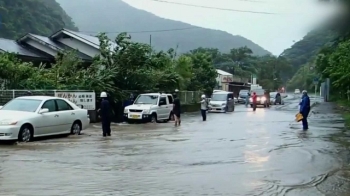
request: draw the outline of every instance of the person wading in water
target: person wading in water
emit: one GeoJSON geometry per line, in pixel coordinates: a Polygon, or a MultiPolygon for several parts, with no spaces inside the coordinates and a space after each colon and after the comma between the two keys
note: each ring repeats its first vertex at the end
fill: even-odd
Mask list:
{"type": "Polygon", "coordinates": [[[181,112],[181,105],[180,100],[177,96],[177,94],[174,94],[173,112],[175,120],[175,126],[180,126],[181,124],[181,120],[180,116],[181,112]]]}

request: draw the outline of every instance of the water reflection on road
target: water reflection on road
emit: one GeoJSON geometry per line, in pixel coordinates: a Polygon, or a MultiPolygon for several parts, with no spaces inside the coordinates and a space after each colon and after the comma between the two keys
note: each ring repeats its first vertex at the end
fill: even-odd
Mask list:
{"type": "Polygon", "coordinates": [[[305,132],[301,131],[300,125],[293,124],[294,112],[280,110],[259,108],[255,113],[243,106],[238,106],[235,112],[230,114],[209,114],[207,122],[202,122],[198,114],[184,115],[183,123],[180,128],[174,128],[172,123],[123,125],[114,126],[113,136],[109,138],[102,138],[100,128],[92,126],[85,135],[45,140],[14,146],[0,146],[0,195],[19,195],[34,196],[65,195],[83,196],[96,195],[246,195],[320,195],[315,186],[323,181],[329,173],[342,166],[343,162],[334,155],[335,144],[329,140],[331,134],[338,130],[317,131],[316,129],[305,132]]]}

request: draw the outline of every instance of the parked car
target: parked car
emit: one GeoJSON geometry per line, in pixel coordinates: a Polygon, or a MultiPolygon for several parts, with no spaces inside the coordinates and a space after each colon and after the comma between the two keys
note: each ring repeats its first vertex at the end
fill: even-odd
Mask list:
{"type": "MultiPolygon", "coordinates": [[[[266,90],[262,89],[255,89],[251,91],[251,95],[253,95],[253,92],[255,92],[257,96],[257,106],[262,105],[265,107],[265,108],[270,106],[270,92],[269,94],[266,90]]],[[[252,98],[249,99],[250,103],[250,106],[253,107],[253,102],[252,98]]]]}
{"type": "Polygon", "coordinates": [[[128,122],[132,121],[136,121],[153,122],[153,123],[163,121],[167,122],[171,119],[173,104],[173,97],[171,94],[153,93],[149,93],[147,94],[141,94],[137,97],[132,105],[125,107],[124,112],[124,117],[128,122]]]}
{"type": "Polygon", "coordinates": [[[217,92],[213,93],[209,103],[209,107],[208,112],[233,112],[235,108],[235,101],[233,96],[233,92],[221,91],[219,92],[217,92]]]}
{"type": "Polygon", "coordinates": [[[294,94],[300,94],[300,92],[301,94],[300,89],[295,89],[294,94]]]}
{"type": "Polygon", "coordinates": [[[82,130],[86,129],[89,125],[90,121],[87,110],[79,107],[73,103],[65,99],[47,96],[24,96],[12,100],[5,105],[0,107],[0,140],[16,140],[22,142],[28,142],[37,137],[66,134],[80,134],[82,130]]]}
{"type": "Polygon", "coordinates": [[[244,90],[240,90],[238,99],[238,103],[245,103],[246,101],[246,97],[248,96],[249,90],[246,90],[242,89],[244,90]]]}

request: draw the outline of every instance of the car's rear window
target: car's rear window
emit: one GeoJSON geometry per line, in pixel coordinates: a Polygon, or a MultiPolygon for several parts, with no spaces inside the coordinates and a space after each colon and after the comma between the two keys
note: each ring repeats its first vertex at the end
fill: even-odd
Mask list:
{"type": "Polygon", "coordinates": [[[262,90],[258,89],[260,90],[254,90],[251,92],[256,92],[256,95],[264,95],[265,91],[266,90],[262,90]]]}

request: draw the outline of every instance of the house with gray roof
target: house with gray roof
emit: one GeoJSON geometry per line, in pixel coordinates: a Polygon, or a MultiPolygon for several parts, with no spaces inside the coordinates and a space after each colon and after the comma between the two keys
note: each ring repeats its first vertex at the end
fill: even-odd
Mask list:
{"type": "MultiPolygon", "coordinates": [[[[99,47],[100,43],[98,38],[94,36],[87,35],[82,33],[73,31],[66,29],[62,29],[47,37],[33,34],[29,33],[25,35],[17,40],[13,40],[5,39],[0,38],[0,52],[7,52],[16,53],[21,60],[25,61],[29,61],[34,63],[38,63],[42,62],[44,63],[53,62],[58,53],[67,50],[76,50],[78,55],[83,61],[87,63],[91,63],[94,57],[100,54],[100,50],[99,47]]],[[[111,51],[116,47],[116,44],[111,42],[111,51]]]]}

